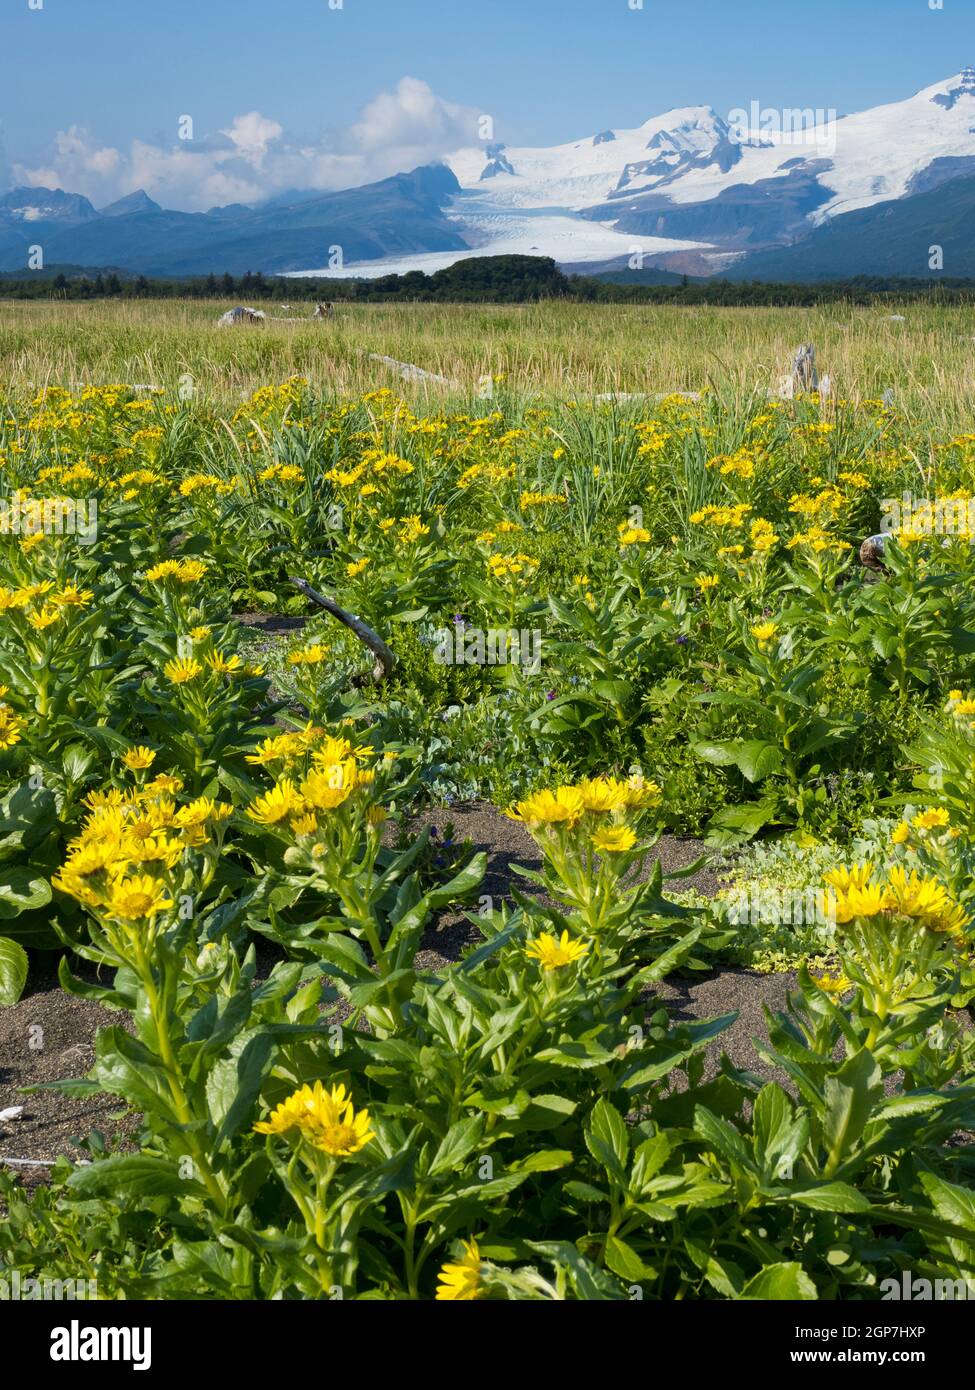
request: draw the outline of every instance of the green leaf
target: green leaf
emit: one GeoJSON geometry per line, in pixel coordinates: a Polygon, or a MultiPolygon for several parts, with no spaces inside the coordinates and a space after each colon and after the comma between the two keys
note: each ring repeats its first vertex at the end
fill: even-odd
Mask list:
{"type": "Polygon", "coordinates": [[[730,766],[736,763],[738,745],[736,741],[723,743],[715,742],[700,741],[692,744],[692,751],[699,757],[716,766],[730,766]]]}
{"type": "Polygon", "coordinates": [[[44,906],[51,901],[52,891],[48,880],[27,867],[10,867],[0,871],[0,921],[13,918],[26,911],[44,906]]]}
{"type": "Polygon", "coordinates": [[[340,978],[351,984],[369,982],[375,978],[369,967],[365,952],[354,939],[337,932],[330,932],[323,940],[306,943],[314,950],[316,956],[340,978]]]}
{"type": "Polygon", "coordinates": [[[239,1036],[230,1047],[230,1055],[220,1059],[213,1065],[207,1078],[206,1093],[212,1119],[219,1127],[212,1146],[216,1151],[228,1140],[236,1136],[250,1120],[275,1049],[272,1037],[264,1031],[239,1036]]]}
{"type": "Polygon", "coordinates": [[[575,1155],[571,1150],[551,1149],[537,1151],[511,1165],[513,1170],[522,1173],[549,1172],[559,1170],[573,1163],[575,1155]]]}
{"type": "Polygon", "coordinates": [[[70,969],[67,956],[61,956],[58,968],[58,977],[62,988],[66,993],[82,998],[93,1000],[105,1007],[119,1009],[131,1009],[132,1001],[117,990],[83,980],[73,975],[70,969]]]}
{"type": "Polygon", "coordinates": [[[138,1040],[132,1037],[122,1027],[109,1027],[99,1031],[95,1039],[96,1058],[91,1075],[108,1094],[122,1097],[135,1108],[161,1116],[167,1124],[177,1125],[179,1121],[173,1109],[172,1097],[165,1069],[157,1056],[138,1040]]]}
{"type": "Polygon", "coordinates": [[[11,1006],[19,1000],[26,982],[28,970],[28,960],[27,953],[20,944],[5,937],[0,937],[0,1006],[11,1006]]]}
{"type": "Polygon", "coordinates": [[[959,1225],[966,1231],[971,1238],[975,1238],[975,1195],[971,1190],[947,1182],[932,1173],[926,1172],[921,1174],[921,1182],[941,1220],[959,1225]]]}
{"type": "Polygon", "coordinates": [[[744,741],[739,746],[735,760],[739,769],[748,781],[754,784],[758,783],[781,768],[783,759],[781,749],[776,745],[767,741],[744,741]]]}
{"type": "Polygon", "coordinates": [[[763,801],[724,808],[715,814],[709,823],[705,844],[710,847],[727,848],[752,838],[776,817],[776,809],[773,804],[763,801]]]}
{"type": "Polygon", "coordinates": [[[508,1122],[505,1126],[506,1130],[512,1133],[519,1133],[541,1131],[558,1127],[571,1117],[577,1108],[577,1103],[559,1095],[544,1094],[533,1097],[517,1118],[508,1122]]]}
{"type": "Polygon", "coordinates": [[[755,1167],[752,1156],[738,1130],[728,1122],[716,1116],[705,1107],[697,1106],[694,1112],[694,1128],[697,1134],[717,1152],[735,1167],[746,1173],[753,1173],[755,1167]]]}
{"type": "Polygon", "coordinates": [[[780,1263],[767,1266],[747,1283],[739,1296],[742,1300],[783,1301],[812,1301],[818,1298],[816,1286],[798,1263],[780,1263]]]}
{"type": "Polygon", "coordinates": [[[753,1126],[756,1143],[756,1156],[760,1157],[771,1148],[780,1130],[791,1123],[792,1111],[787,1095],[777,1083],[771,1082],[764,1086],[755,1100],[753,1111],[753,1126]]]}
{"type": "Polygon", "coordinates": [[[67,1184],[76,1194],[85,1198],[100,1198],[116,1200],[120,1197],[187,1196],[205,1196],[205,1190],[194,1178],[181,1176],[177,1163],[172,1160],[137,1154],[112,1157],[75,1170],[67,1180],[67,1184]]]}
{"type": "Polygon", "coordinates": [[[592,1040],[581,1040],[576,1042],[568,1041],[543,1049],[535,1055],[534,1060],[538,1062],[546,1062],[559,1066],[578,1069],[589,1069],[609,1064],[615,1060],[615,1054],[592,1040]]]}
{"type": "Polygon", "coordinates": [[[671,1142],[666,1132],[662,1132],[642,1142],[637,1149],[634,1158],[631,1175],[631,1186],[634,1192],[641,1194],[647,1190],[649,1184],[666,1162],[671,1152],[671,1142]]]}
{"type": "Polygon", "coordinates": [[[616,709],[621,709],[631,698],[633,694],[633,686],[629,681],[618,679],[601,679],[592,683],[590,689],[592,694],[609,703],[616,709]]]}
{"type": "Polygon", "coordinates": [[[621,1184],[625,1183],[626,1168],[629,1152],[629,1140],[624,1118],[606,1099],[600,1099],[594,1107],[585,1136],[587,1146],[595,1159],[621,1184]]]}
{"type": "Polygon", "coordinates": [[[824,1084],[826,1111],[823,1121],[824,1137],[829,1153],[826,1171],[828,1175],[834,1172],[855,1149],[874,1108],[884,1097],[881,1070],[872,1054],[866,1049],[862,1049],[845,1063],[836,1075],[827,1077],[824,1084]]]}
{"type": "Polygon", "coordinates": [[[737,1299],[744,1282],[740,1269],[731,1262],[723,1262],[713,1257],[705,1259],[704,1270],[707,1281],[722,1298],[733,1300],[737,1299]]]}
{"type": "Polygon", "coordinates": [[[567,1242],[552,1241],[548,1242],[526,1242],[527,1248],[549,1259],[557,1266],[563,1268],[578,1299],[588,1301],[613,1300],[626,1300],[627,1294],[613,1279],[580,1254],[574,1246],[567,1242]]]}
{"type": "Polygon", "coordinates": [[[627,1242],[615,1235],[609,1235],[605,1244],[605,1262],[608,1267],[628,1283],[632,1284],[650,1276],[650,1272],[637,1254],[627,1242]]]}
{"type": "Polygon", "coordinates": [[[470,1154],[477,1148],[484,1126],[484,1116],[479,1114],[460,1121],[452,1126],[442,1140],[428,1170],[431,1178],[441,1173],[460,1169],[470,1154]]]}
{"type": "Polygon", "coordinates": [[[871,1202],[854,1187],[842,1182],[832,1182],[813,1187],[789,1190],[787,1200],[815,1210],[839,1213],[852,1213],[865,1212],[871,1209],[871,1202]]]}

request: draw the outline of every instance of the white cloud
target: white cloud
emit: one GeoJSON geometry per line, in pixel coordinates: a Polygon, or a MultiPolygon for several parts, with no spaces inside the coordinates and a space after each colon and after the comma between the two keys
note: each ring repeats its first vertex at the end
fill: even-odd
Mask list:
{"type": "Polygon", "coordinates": [[[284,128],[276,122],[265,118],[256,110],[245,115],[236,117],[229,129],[221,131],[241,154],[257,162],[262,160],[271,143],[279,141],[284,134],[284,128]]]}
{"type": "Polygon", "coordinates": [[[140,188],[166,207],[196,211],[231,202],[255,202],[289,189],[330,190],[357,186],[437,159],[459,147],[476,143],[477,112],[442,100],[424,81],[404,76],[393,91],[382,91],[366,105],[353,125],[314,141],[288,134],[281,124],[257,111],[236,115],[227,127],[208,135],[163,146],[134,139],[127,150],[98,145],[81,126],[57,133],[53,148],[41,164],[30,165],[13,160],[8,179],[15,184],[51,186],[86,195],[98,207],[140,188]]]}

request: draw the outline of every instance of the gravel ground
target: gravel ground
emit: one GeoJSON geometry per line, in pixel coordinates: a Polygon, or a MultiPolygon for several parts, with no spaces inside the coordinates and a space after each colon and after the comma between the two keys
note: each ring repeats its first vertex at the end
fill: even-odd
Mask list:
{"type": "MultiPolygon", "coordinates": [[[[17,1120],[0,1123],[0,1157],[50,1161],[63,1153],[73,1158],[83,1157],[77,1143],[94,1128],[123,1142],[137,1126],[137,1117],[124,1114],[124,1104],[114,1097],[73,1098],[53,1089],[26,1096],[18,1092],[20,1087],[85,1076],[94,1060],[93,1041],[98,1028],[114,1025],[130,1026],[128,1016],[64,992],[57,983],[56,955],[34,956],[27,994],[13,1008],[0,1008],[0,1110],[23,1105],[23,1115],[17,1120]]],[[[14,1165],[27,1186],[45,1177],[45,1168],[14,1165]]],[[[75,973],[94,979],[82,962],[74,964],[75,973]]]]}
{"type": "MultiPolygon", "coordinates": [[[[487,872],[479,893],[494,898],[496,907],[509,898],[512,883],[522,891],[532,891],[533,886],[508,869],[512,861],[535,871],[542,867],[542,859],[531,837],[522,825],[488,804],[475,803],[436,811],[427,811],[410,822],[410,829],[417,832],[428,826],[436,827],[442,835],[447,825],[452,825],[454,842],[469,840],[475,851],[487,851],[487,872]]],[[[425,939],[424,949],[416,957],[422,969],[437,970],[458,959],[465,946],[479,942],[481,938],[475,926],[458,913],[444,913],[425,939]]],[[[657,855],[665,872],[686,868],[701,857],[701,846],[695,841],[663,836],[657,847],[657,855]]],[[[709,896],[717,891],[717,880],[705,868],[691,877],[679,880],[675,887],[693,888],[709,896]]],[[[652,872],[653,861],[644,866],[644,878],[652,872]]]]}
{"type": "MultiPolygon", "coordinates": [[[[35,957],[27,993],[17,1006],[0,1010],[0,1109],[23,1104],[23,1117],[0,1126],[0,1156],[50,1160],[61,1154],[81,1156],[76,1143],[94,1127],[123,1144],[139,1124],[136,1116],[125,1115],[120,1102],[110,1096],[76,1100],[53,1090],[22,1096],[17,1089],[41,1082],[83,1076],[91,1065],[93,1040],[98,1028],[127,1021],[126,1016],[64,993],[57,983],[55,957],[35,957]]],[[[750,1038],[765,1033],[762,1005],[780,1009],[795,978],[790,975],[765,976],[739,969],[725,969],[708,976],[667,982],[658,989],[677,1019],[701,1019],[736,1011],[741,1015],[712,1050],[708,1069],[715,1070],[723,1050],[739,1065],[760,1071],[750,1038]]],[[[480,892],[501,901],[509,896],[511,883],[525,884],[507,868],[512,860],[530,868],[541,867],[537,850],[524,828],[489,805],[477,803],[423,814],[410,824],[414,832],[433,824],[443,833],[449,821],[456,841],[470,840],[474,849],[488,851],[488,873],[480,892]]],[[[459,912],[446,912],[428,931],[416,960],[422,970],[437,971],[458,959],[465,946],[481,939],[475,927],[459,912]]],[[[695,842],[665,835],[656,850],[665,872],[684,868],[700,857],[700,846],[695,842]]],[[[712,894],[718,886],[713,875],[705,868],[674,885],[712,894]]],[[[43,1180],[44,1168],[19,1168],[27,1183],[43,1180]]],[[[262,966],[277,954],[266,944],[259,950],[262,966]]],[[[73,967],[84,976],[84,965],[73,967]]]]}

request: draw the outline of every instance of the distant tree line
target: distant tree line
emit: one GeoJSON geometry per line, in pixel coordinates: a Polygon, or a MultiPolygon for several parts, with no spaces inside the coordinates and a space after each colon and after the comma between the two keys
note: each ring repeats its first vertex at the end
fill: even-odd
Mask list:
{"type": "Polygon", "coordinates": [[[195,299],[252,303],[258,301],[442,302],[447,303],[526,303],[552,299],[598,303],[740,306],[812,306],[837,302],[864,305],[891,300],[975,304],[975,280],[872,277],[806,284],[750,282],[674,277],[664,284],[652,282],[662,272],[649,272],[647,281],[625,271],[609,277],[565,275],[551,258],[527,256],[469,258],[430,275],[418,271],[369,279],[285,278],[250,272],[238,277],[226,273],[180,279],[137,276],[118,270],[97,271],[68,266],[31,273],[0,273],[0,299],[92,301],[106,299],[195,299]]]}

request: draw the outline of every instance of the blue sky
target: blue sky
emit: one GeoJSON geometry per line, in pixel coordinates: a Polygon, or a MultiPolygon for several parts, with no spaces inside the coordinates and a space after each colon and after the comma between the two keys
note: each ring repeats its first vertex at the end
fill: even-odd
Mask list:
{"type": "MultiPolygon", "coordinates": [[[[757,100],[765,107],[812,106],[846,112],[901,98],[975,61],[975,2],[943,0],[943,10],[931,10],[928,0],[822,0],[797,6],[758,0],[643,0],[643,10],[629,8],[638,0],[344,0],[337,10],[326,0],[43,0],[41,10],[29,9],[30,0],[3,0],[0,22],[0,121],[8,159],[21,171],[73,176],[108,194],[113,177],[121,190],[130,168],[151,169],[152,156],[128,162],[133,139],[159,151],[173,148],[179,115],[192,114],[196,139],[230,128],[235,117],[257,111],[297,143],[344,150],[350,157],[346,175],[323,168],[318,181],[355,181],[355,172],[384,173],[376,147],[388,123],[391,143],[397,142],[395,103],[349,137],[363,109],[408,76],[426,84],[441,104],[409,117],[405,148],[423,145],[415,125],[430,120],[447,140],[473,111],[492,114],[498,138],[512,144],[561,142],[611,125],[632,126],[672,106],[709,103],[722,113],[757,100]],[[60,151],[53,152],[57,135],[75,126],[82,133],[60,151]]],[[[159,184],[178,198],[179,181],[168,171],[159,184]]]]}

